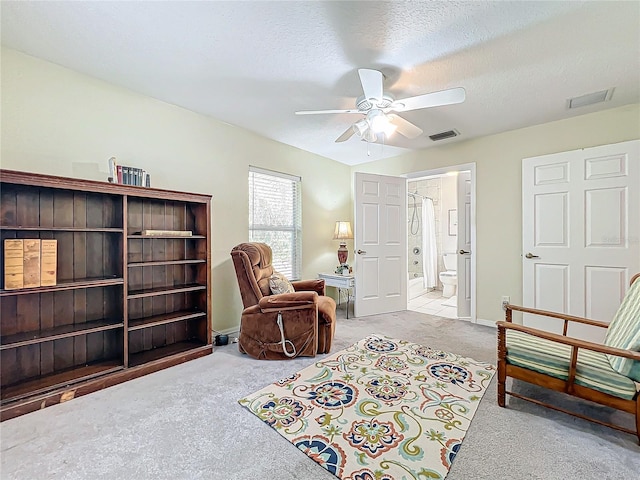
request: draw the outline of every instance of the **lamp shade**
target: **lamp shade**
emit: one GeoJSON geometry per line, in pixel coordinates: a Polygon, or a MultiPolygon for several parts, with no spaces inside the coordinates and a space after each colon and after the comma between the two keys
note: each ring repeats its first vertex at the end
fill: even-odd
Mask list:
{"type": "Polygon", "coordinates": [[[346,239],[353,239],[353,235],[350,222],[346,221],[337,221],[335,227],[334,235],[334,239],[340,240],[340,246],[337,253],[340,265],[347,265],[348,254],[348,250],[346,247],[346,239]]]}
{"type": "Polygon", "coordinates": [[[333,239],[344,240],[349,239],[353,239],[353,235],[350,222],[348,221],[337,221],[335,225],[335,229],[333,239]]]}

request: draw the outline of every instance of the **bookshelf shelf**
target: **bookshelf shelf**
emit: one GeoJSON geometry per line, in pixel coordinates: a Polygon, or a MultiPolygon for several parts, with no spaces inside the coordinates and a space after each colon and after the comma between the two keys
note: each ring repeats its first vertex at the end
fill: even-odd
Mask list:
{"type": "Polygon", "coordinates": [[[106,374],[119,371],[124,368],[120,360],[110,360],[62,371],[28,380],[20,384],[5,387],[2,391],[2,403],[12,402],[33,396],[43,394],[53,389],[71,385],[106,374]]]}
{"type": "Polygon", "coordinates": [[[0,236],[2,241],[25,239],[56,240],[55,285],[5,290],[4,254],[0,256],[0,376],[2,396],[0,419],[5,420],[159,370],[212,352],[211,331],[211,303],[210,196],[197,194],[4,170],[0,170],[0,236]],[[174,235],[144,236],[135,233],[143,231],[192,232],[191,236],[174,235]]]}
{"type": "Polygon", "coordinates": [[[114,329],[123,328],[125,323],[112,320],[102,319],[78,324],[62,325],[57,327],[15,334],[2,337],[1,341],[0,350],[4,350],[29,345],[66,338],[114,329]]]}
{"type": "Polygon", "coordinates": [[[208,287],[206,285],[192,284],[187,284],[185,285],[177,285],[170,287],[161,287],[143,290],[131,291],[126,298],[132,299],[157,296],[160,295],[166,295],[204,290],[208,287]]]}
{"type": "Polygon", "coordinates": [[[206,316],[206,312],[198,311],[179,311],[166,314],[153,316],[141,319],[131,320],[129,323],[129,331],[133,331],[151,327],[173,323],[206,316]]]}
{"type": "Polygon", "coordinates": [[[92,232],[115,233],[122,233],[125,231],[121,228],[98,228],[76,227],[64,227],[42,226],[17,226],[1,225],[0,230],[32,231],[36,232],[41,231],[48,232],[46,231],[57,232],[92,232]]]}
{"type": "Polygon", "coordinates": [[[80,289],[103,287],[124,284],[123,278],[103,278],[99,279],[85,279],[73,281],[67,281],[61,282],[57,285],[53,286],[28,288],[13,290],[0,290],[0,297],[4,297],[18,295],[24,295],[36,293],[41,293],[80,289]]]}
{"type": "Polygon", "coordinates": [[[180,236],[178,235],[144,235],[146,236],[141,235],[137,235],[128,235],[127,238],[130,239],[141,239],[145,240],[154,239],[179,239],[183,240],[202,239],[206,239],[207,237],[203,235],[180,236]]]}
{"type": "Polygon", "coordinates": [[[136,267],[160,266],[169,265],[184,265],[191,264],[206,263],[206,259],[193,259],[189,260],[179,260],[157,261],[142,262],[130,263],[128,265],[129,268],[136,267]]]}
{"type": "Polygon", "coordinates": [[[198,351],[206,351],[209,347],[202,343],[193,341],[184,341],[132,355],[130,362],[130,366],[134,367],[154,362],[167,357],[178,356],[190,352],[197,355],[198,351]]]}

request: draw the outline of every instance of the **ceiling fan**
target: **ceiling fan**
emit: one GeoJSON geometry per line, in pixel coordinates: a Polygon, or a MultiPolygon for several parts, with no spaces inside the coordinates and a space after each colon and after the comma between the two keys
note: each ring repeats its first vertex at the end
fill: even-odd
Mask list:
{"type": "Polygon", "coordinates": [[[369,69],[359,69],[358,72],[364,94],[356,99],[356,109],[297,111],[297,115],[348,113],[364,115],[366,117],[351,125],[335,142],[344,142],[355,134],[363,140],[369,142],[374,142],[387,138],[395,131],[410,139],[416,138],[423,133],[422,129],[396,114],[400,112],[440,106],[460,103],[465,100],[465,88],[455,88],[396,100],[388,93],[383,90],[383,75],[380,71],[369,69]]]}

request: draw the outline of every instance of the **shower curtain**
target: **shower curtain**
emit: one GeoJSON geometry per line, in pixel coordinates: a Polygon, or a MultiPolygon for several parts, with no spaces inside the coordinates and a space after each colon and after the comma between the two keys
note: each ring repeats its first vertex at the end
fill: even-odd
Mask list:
{"type": "Polygon", "coordinates": [[[422,220],[423,230],[422,234],[423,252],[423,278],[424,288],[435,288],[437,284],[437,251],[434,204],[431,198],[423,198],[422,203],[422,220]]]}

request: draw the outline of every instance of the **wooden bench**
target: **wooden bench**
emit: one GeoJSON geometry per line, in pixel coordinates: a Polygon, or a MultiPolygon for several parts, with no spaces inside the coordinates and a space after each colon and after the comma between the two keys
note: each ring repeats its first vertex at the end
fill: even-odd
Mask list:
{"type": "Polygon", "coordinates": [[[506,304],[505,321],[498,321],[498,405],[505,407],[506,394],[637,436],[640,444],[640,341],[640,273],[631,278],[631,284],[611,324],[564,314],[506,304]],[[505,390],[507,376],[630,413],[635,415],[635,430],[595,419],[510,391],[505,390]],[[512,323],[512,311],[555,318],[564,323],[562,335],[512,323]],[[568,337],[567,331],[570,321],[608,329],[605,341],[601,344],[568,337]]]}

